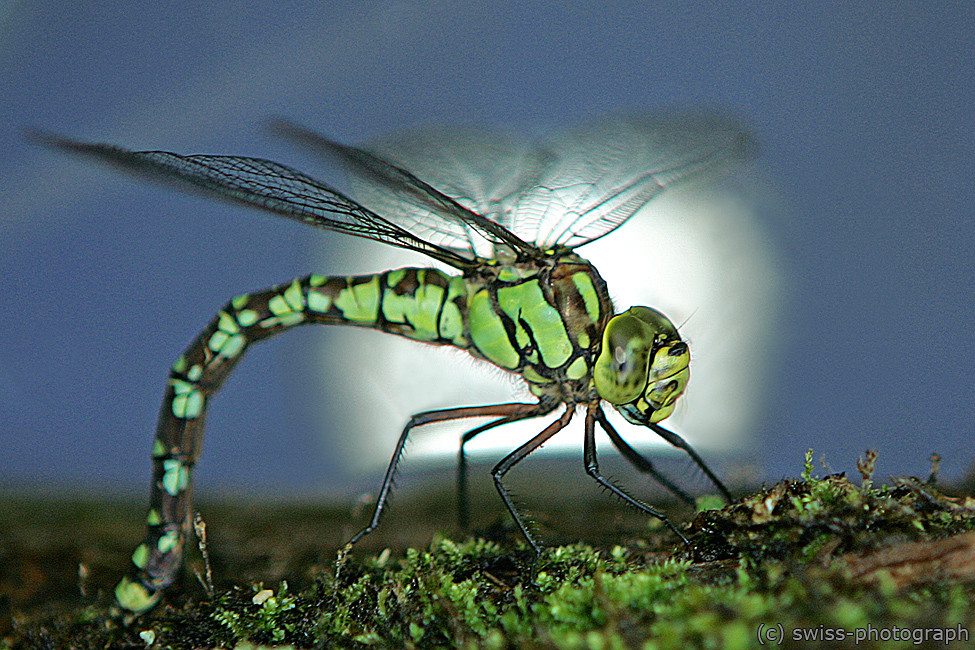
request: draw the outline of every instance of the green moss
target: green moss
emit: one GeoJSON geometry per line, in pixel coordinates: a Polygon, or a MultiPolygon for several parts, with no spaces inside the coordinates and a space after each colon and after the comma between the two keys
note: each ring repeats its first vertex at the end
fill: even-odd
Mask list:
{"type": "Polygon", "coordinates": [[[274,643],[281,643],[289,635],[293,637],[298,630],[300,621],[289,620],[285,613],[296,608],[297,598],[288,593],[288,586],[286,582],[282,582],[277,594],[261,585],[254,586],[254,595],[251,601],[252,607],[239,607],[236,598],[229,594],[218,598],[215,608],[212,613],[212,617],[227,627],[238,639],[256,639],[267,638],[274,643]]]}
{"type": "MultiPolygon", "coordinates": [[[[707,499],[687,529],[692,546],[681,548],[664,528],[648,525],[644,534],[607,549],[578,544],[547,549],[537,561],[518,542],[438,537],[425,549],[410,548],[359,559],[348,557],[338,571],[325,559],[296,592],[283,582],[273,591],[260,584],[217,590],[212,598],[197,588],[168,594],[165,605],[137,621],[117,617],[105,596],[96,605],[40,616],[5,637],[8,647],[60,646],[70,639],[87,646],[278,648],[514,648],[754,648],[762,630],[781,630],[791,642],[834,628],[850,632],[858,628],[974,628],[975,620],[968,603],[975,597],[972,581],[951,583],[936,578],[900,586],[883,573],[874,581],[855,580],[845,571],[845,559],[902,543],[941,539],[975,528],[975,499],[952,499],[918,479],[897,479],[889,486],[873,486],[871,457],[859,464],[863,481],[856,486],[841,475],[814,477],[811,451],[800,479],[782,481],[717,510],[707,499]]],[[[216,575],[232,570],[231,562],[218,561],[216,575]]]]}

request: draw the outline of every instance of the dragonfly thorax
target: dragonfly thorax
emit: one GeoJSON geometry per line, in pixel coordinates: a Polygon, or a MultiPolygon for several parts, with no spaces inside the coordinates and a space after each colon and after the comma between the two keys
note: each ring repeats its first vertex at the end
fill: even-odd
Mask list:
{"type": "Polygon", "coordinates": [[[501,367],[520,374],[529,384],[534,394],[572,403],[589,401],[593,398],[592,369],[601,341],[601,333],[614,312],[605,283],[589,262],[567,250],[552,257],[512,262],[496,260],[478,270],[477,277],[469,279],[467,311],[470,351],[501,367]]]}
{"type": "Polygon", "coordinates": [[[688,381],[690,353],[687,345],[680,337],[675,326],[661,312],[645,307],[634,307],[611,318],[603,333],[602,346],[594,366],[593,379],[598,395],[612,404],[631,423],[643,425],[659,422],[673,413],[677,398],[684,392],[688,381]]]}

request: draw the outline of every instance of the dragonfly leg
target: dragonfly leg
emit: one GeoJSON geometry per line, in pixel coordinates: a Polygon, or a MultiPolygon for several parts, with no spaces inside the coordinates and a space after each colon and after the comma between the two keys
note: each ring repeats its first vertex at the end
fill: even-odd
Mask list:
{"type": "Polygon", "coordinates": [[[467,457],[465,451],[466,444],[475,437],[484,432],[502,425],[525,419],[542,416],[554,409],[554,404],[545,408],[542,404],[531,404],[514,403],[500,406],[512,406],[512,412],[508,415],[468,431],[461,436],[459,448],[457,472],[458,525],[461,530],[467,530],[469,523],[469,511],[467,493],[467,457]],[[530,407],[516,409],[513,407],[530,407]]]}
{"type": "Polygon", "coordinates": [[[541,548],[531,535],[502,481],[506,473],[515,465],[553,436],[568,425],[574,414],[573,408],[570,404],[562,415],[548,426],[544,430],[503,458],[494,468],[491,473],[495,483],[496,488],[504,503],[523,535],[535,552],[536,556],[540,554],[541,548]]]}
{"type": "Polygon", "coordinates": [[[483,430],[509,422],[544,414],[553,408],[546,403],[541,402],[537,404],[523,403],[509,403],[483,406],[454,408],[429,411],[414,415],[401,432],[383,480],[376,503],[373,515],[368,525],[353,536],[346,545],[347,549],[375,530],[391,493],[397,468],[402,457],[409,436],[413,428],[433,423],[475,417],[498,416],[502,417],[478,429],[483,430]]]}
{"type": "Polygon", "coordinates": [[[664,428],[657,424],[648,424],[650,428],[672,445],[686,452],[692,459],[695,463],[705,474],[729,504],[733,501],[730,493],[724,484],[712,471],[692,447],[682,438],[678,435],[664,428]]]}
{"type": "Polygon", "coordinates": [[[670,528],[685,544],[689,544],[688,540],[663,513],[635,498],[613,483],[602,476],[598,467],[595,440],[595,424],[598,417],[597,412],[601,408],[597,405],[587,410],[585,426],[584,449],[584,462],[587,473],[602,486],[619,497],[625,502],[641,511],[658,519],[670,528]]]}
{"type": "Polygon", "coordinates": [[[670,479],[655,468],[651,461],[638,452],[623,439],[608,420],[600,406],[596,413],[597,420],[621,455],[640,471],[650,476],[677,497],[691,506],[695,506],[695,500],[670,479]]]}

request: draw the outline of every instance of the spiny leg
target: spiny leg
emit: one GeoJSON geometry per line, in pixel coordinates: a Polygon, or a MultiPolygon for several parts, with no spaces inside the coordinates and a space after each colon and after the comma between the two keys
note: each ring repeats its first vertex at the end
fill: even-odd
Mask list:
{"type": "Polygon", "coordinates": [[[462,436],[459,446],[457,484],[458,514],[458,525],[461,530],[467,530],[469,523],[469,514],[467,494],[467,459],[465,451],[465,445],[481,433],[502,425],[526,419],[542,416],[554,409],[556,404],[547,404],[542,401],[537,404],[526,404],[522,406],[531,407],[520,412],[511,414],[465,432],[462,436]]]}
{"type": "Polygon", "coordinates": [[[536,416],[550,411],[551,407],[541,402],[537,404],[523,403],[508,403],[493,405],[445,409],[429,411],[414,415],[401,432],[385,474],[378,496],[374,512],[369,524],[353,536],[346,544],[347,549],[375,530],[377,526],[390,494],[398,465],[401,459],[410,433],[413,428],[431,423],[476,417],[504,416],[480,428],[489,428],[512,421],[536,416]]]}
{"type": "Polygon", "coordinates": [[[602,486],[616,495],[628,504],[660,520],[672,530],[685,544],[689,544],[688,540],[663,513],[633,497],[622,489],[603,477],[599,471],[596,452],[595,437],[595,423],[598,418],[597,411],[601,411],[601,407],[597,404],[588,408],[585,423],[584,452],[584,462],[587,473],[602,486]]]}
{"type": "Polygon", "coordinates": [[[537,557],[541,553],[541,548],[532,537],[517,511],[516,507],[502,482],[503,476],[515,465],[550,438],[568,425],[574,414],[574,408],[569,404],[564,413],[541,432],[506,456],[494,467],[491,473],[497,490],[503,501],[523,535],[533,549],[537,557]]]}
{"type": "Polygon", "coordinates": [[[678,435],[664,428],[657,424],[649,424],[648,426],[672,445],[686,452],[692,459],[695,463],[705,474],[729,504],[733,501],[730,492],[720,480],[711,470],[693,448],[682,438],[678,435]]]}
{"type": "Polygon", "coordinates": [[[666,476],[659,472],[648,459],[638,452],[623,439],[608,420],[603,410],[599,408],[596,414],[597,421],[609,437],[612,443],[623,456],[627,460],[640,471],[649,475],[655,480],[677,497],[691,506],[695,506],[695,500],[666,476]]]}

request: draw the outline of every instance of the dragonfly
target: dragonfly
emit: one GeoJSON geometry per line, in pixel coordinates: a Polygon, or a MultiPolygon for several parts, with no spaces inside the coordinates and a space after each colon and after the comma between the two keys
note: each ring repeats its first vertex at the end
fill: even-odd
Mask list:
{"type": "MultiPolygon", "coordinates": [[[[486,417],[487,421],[461,435],[458,465],[459,519],[466,524],[466,443],[505,424],[557,414],[542,430],[502,458],[490,472],[502,502],[537,558],[542,548],[504,485],[506,473],[569,424],[580,410],[584,413],[583,458],[587,475],[627,504],[665,524],[686,545],[688,540],[666,515],[601,474],[594,440],[597,426],[626,460],[683,500],[694,500],[623,438],[605,415],[604,401],[631,423],[648,429],[687,454],[727,501],[732,500],[727,488],[686,440],[659,424],[672,414],[690,379],[690,350],[673,323],[658,310],[640,305],[617,312],[602,276],[576,249],[616,230],[667,189],[695,178],[709,177],[753,157],[756,145],[747,131],[729,119],[701,116],[630,116],[605,119],[549,139],[526,143],[484,132],[418,133],[377,149],[347,146],[291,122],[276,121],[275,130],[341,163],[351,178],[350,194],[297,170],[266,159],[229,155],[185,155],[164,151],[140,151],[34,133],[43,144],[105,162],[141,176],[161,180],[331,231],[352,235],[423,254],[448,269],[416,267],[345,277],[311,274],[230,299],[171,366],[151,451],[153,474],[146,537],[132,555],[131,569],[114,590],[119,606],[136,614],[151,610],[180,573],[191,521],[191,472],[199,456],[208,404],[249,346],[301,325],[318,324],[371,328],[428,344],[455,347],[521,378],[532,398],[522,401],[429,410],[412,415],[396,441],[368,523],[349,540],[346,549],[377,529],[408,439],[414,429],[433,423],[486,417]]],[[[667,241],[647,241],[647,256],[667,241]]]]}

